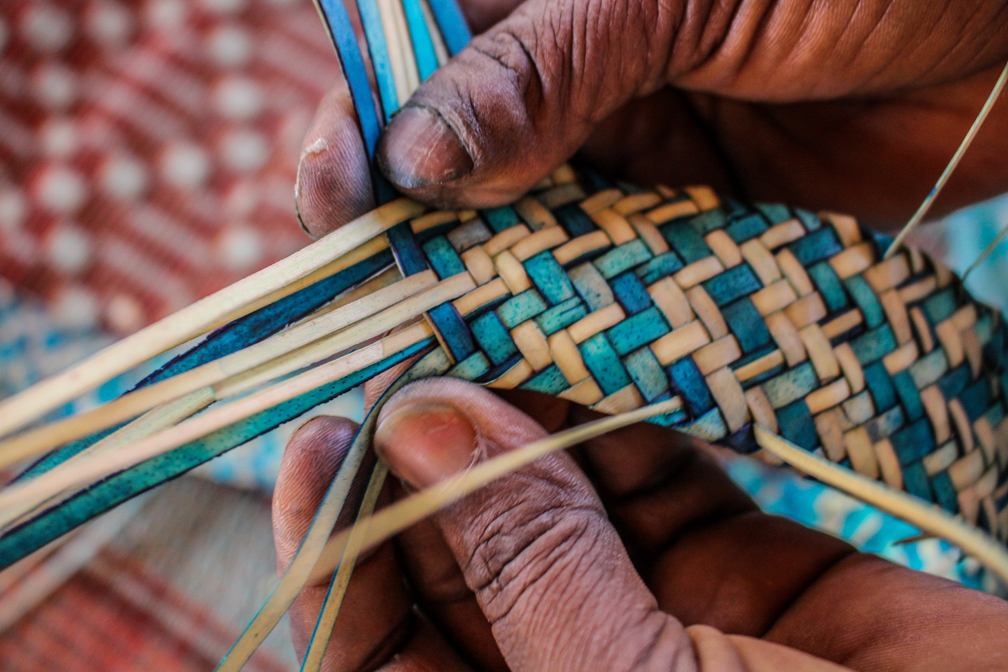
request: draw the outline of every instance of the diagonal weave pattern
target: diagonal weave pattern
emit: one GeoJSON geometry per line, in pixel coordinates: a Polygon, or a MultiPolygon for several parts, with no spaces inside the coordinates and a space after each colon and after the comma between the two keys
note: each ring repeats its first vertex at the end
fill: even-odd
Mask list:
{"type": "Polygon", "coordinates": [[[1008,532],[1006,465],[1008,461],[1008,429],[1002,393],[1006,342],[998,313],[970,299],[952,272],[914,250],[905,250],[885,262],[880,259],[888,241],[862,230],[853,218],[771,205],[742,206],[703,187],[643,191],[580,174],[565,166],[512,206],[477,212],[434,212],[410,221],[411,244],[394,246],[400,259],[412,247],[442,279],[466,272],[479,284],[476,290],[427,314],[436,336],[457,363],[452,373],[499,388],[523,388],[556,395],[612,414],[677,395],[683,406],[663,421],[707,440],[725,442],[744,452],[756,451],[750,425],[755,421],[804,448],[964,516],[1004,540],[1008,532]]]}

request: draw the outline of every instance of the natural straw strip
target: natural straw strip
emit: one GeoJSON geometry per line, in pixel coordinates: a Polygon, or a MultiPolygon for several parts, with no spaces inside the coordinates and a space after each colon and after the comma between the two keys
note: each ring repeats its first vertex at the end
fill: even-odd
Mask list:
{"type": "Polygon", "coordinates": [[[225,316],[212,325],[207,331],[222,327],[242,315],[246,315],[280,300],[321,280],[325,279],[364,261],[388,248],[389,244],[386,236],[379,236],[364,243],[360,246],[341,256],[309,274],[302,277],[249,304],[242,309],[240,315],[225,316]]]}
{"type": "Polygon", "coordinates": [[[356,523],[353,528],[332,580],[303,660],[301,672],[316,672],[320,670],[327,647],[361,549],[368,526],[367,522],[373,513],[379,495],[385,482],[388,471],[387,465],[379,460],[374,467],[357,514],[356,523]]]}
{"type": "Polygon", "coordinates": [[[960,278],[963,283],[965,283],[970,274],[992,254],[1008,233],[1008,225],[1006,225],[984,249],[977,258],[963,273],[960,278]]]}
{"type": "Polygon", "coordinates": [[[328,542],[313,571],[309,581],[314,583],[323,580],[335,570],[351,535],[357,527],[366,525],[361,551],[374,547],[430,515],[495,480],[550,454],[647,419],[675,411],[682,407],[681,398],[676,397],[627,412],[606,417],[568,429],[500,455],[384,508],[369,519],[361,520],[352,527],[337,534],[328,542]]]}
{"type": "Polygon", "coordinates": [[[381,404],[396,391],[409,382],[446,373],[450,367],[448,357],[439,347],[423,357],[392,383],[361,423],[336,476],[325,495],[305,536],[287,568],[265,603],[217,667],[215,672],[238,672],[280,620],[301,591],[312,572],[341,511],[370,445],[378,410],[381,404]]]}
{"type": "Polygon", "coordinates": [[[923,504],[919,499],[832,463],[823,458],[800,448],[760,426],[755,425],[755,437],[760,446],[772,455],[798,470],[859,500],[903,520],[924,532],[946,540],[962,549],[965,553],[976,558],[1008,586],[1008,551],[982,532],[964,523],[939,507],[923,504]]]}
{"type": "MultiPolygon", "coordinates": [[[[418,66],[404,11],[401,0],[378,0],[387,4],[394,22],[394,32],[403,56],[403,63],[405,67],[407,94],[407,99],[418,88],[420,83],[418,66]]],[[[406,100],[400,103],[405,104],[406,100]]]]}
{"type": "Polygon", "coordinates": [[[0,467],[8,466],[134,417],[170,400],[231,379],[231,386],[212,390],[217,398],[222,398],[311,364],[380,334],[425,311],[463,294],[475,286],[466,272],[437,284],[436,276],[429,271],[409,278],[313,320],[275,335],[261,342],[168,379],[124,395],[97,408],[24,433],[0,444],[0,467]],[[319,343],[317,348],[303,349],[313,342],[319,343]]]}
{"type": "Polygon", "coordinates": [[[424,15],[433,44],[439,67],[444,65],[450,58],[447,48],[442,37],[440,27],[437,23],[432,11],[427,0],[419,0],[419,4],[424,15]]]}
{"type": "Polygon", "coordinates": [[[64,464],[31,480],[18,482],[0,491],[0,517],[9,518],[11,511],[21,511],[24,507],[33,508],[68,489],[84,486],[174,449],[224,427],[362,369],[423,340],[431,336],[430,326],[422,322],[345,356],[254,394],[210,411],[109,454],[94,455],[68,466],[64,464]]]}
{"type": "MultiPolygon", "coordinates": [[[[361,551],[371,548],[481,487],[542,457],[628,425],[675,410],[682,405],[677,397],[657,404],[606,418],[561,432],[480,464],[468,471],[423,490],[381,510],[371,518],[358,521],[355,526],[332,537],[327,544],[309,579],[313,583],[323,580],[335,570],[351,535],[366,524],[361,551]]],[[[935,537],[943,538],[977,559],[1008,585],[1008,552],[981,532],[968,526],[938,507],[924,505],[913,497],[836,465],[797,447],[759,425],[754,425],[756,440],[768,452],[798,470],[900,519],[935,537]]]]}
{"type": "Polygon", "coordinates": [[[391,0],[374,0],[377,4],[393,76],[397,99],[396,109],[402,106],[408,99],[412,91],[410,87],[408,75],[406,71],[408,67],[403,49],[398,37],[398,33],[391,0]]]}
{"type": "Polygon", "coordinates": [[[205,332],[215,325],[244,314],[250,305],[291,283],[323,267],[394,226],[423,212],[425,207],[407,199],[399,199],[378,208],[340,228],[335,235],[329,235],[267,268],[239,281],[108,347],[67,371],[44,381],[0,403],[0,436],[8,435],[114,377],[205,332]]]}

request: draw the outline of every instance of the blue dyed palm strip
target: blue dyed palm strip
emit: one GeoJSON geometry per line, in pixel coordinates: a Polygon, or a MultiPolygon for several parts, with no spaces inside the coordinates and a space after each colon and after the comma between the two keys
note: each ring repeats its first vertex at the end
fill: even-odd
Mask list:
{"type": "Polygon", "coordinates": [[[459,6],[455,0],[428,0],[449,52],[453,56],[460,52],[473,38],[459,6]]]}
{"type": "Polygon", "coordinates": [[[277,427],[338,396],[383,371],[433,345],[434,339],[430,338],[353,374],[254,415],[106,479],[55,508],[28,521],[0,538],[0,567],[6,567],[98,515],[131,498],[178,476],[213,458],[277,427]]]}
{"type": "Polygon", "coordinates": [[[345,6],[341,0],[317,0],[323,14],[326,18],[325,24],[332,40],[339,53],[342,69],[357,111],[358,121],[369,157],[373,155],[380,130],[378,112],[375,107],[362,55],[359,49],[356,37],[345,6]]]}
{"type": "Polygon", "coordinates": [[[427,27],[427,23],[420,5],[420,0],[402,0],[404,10],[418,68],[419,77],[421,81],[425,80],[438,68],[438,62],[432,39],[427,27]]]}
{"type": "MultiPolygon", "coordinates": [[[[64,503],[29,520],[0,538],[0,567],[4,567],[128,499],[169,480],[288,421],[329,400],[433,344],[432,338],[352,375],[301,396],[113,476],[80,493],[64,503]]],[[[254,344],[299,319],[389,263],[387,251],[218,329],[202,343],[173,360],[139,384],[138,388],[177,374],[254,344]]],[[[340,0],[318,0],[326,25],[337,50],[357,113],[358,122],[370,159],[373,155],[380,129],[380,118],[373,99],[363,61],[347,10],[340,0]]],[[[431,0],[431,7],[451,55],[465,47],[471,36],[455,0],[431,0]]],[[[389,237],[392,250],[405,275],[421,271],[415,253],[419,248],[410,228],[398,225],[389,237]]],[[[63,448],[33,465],[20,478],[45,472],[118,429],[113,428],[63,448]]],[[[386,202],[396,195],[371,162],[378,203],[386,202]]],[[[367,35],[373,59],[384,48],[384,65],[389,63],[383,34],[367,35]]],[[[373,0],[362,0],[362,20],[369,2],[373,7],[373,0]]],[[[397,107],[385,102],[388,118],[397,107]]],[[[430,63],[421,65],[426,73],[430,63]]]]}
{"type": "MultiPolygon", "coordinates": [[[[398,99],[389,55],[377,3],[373,0],[360,0],[357,4],[363,27],[372,65],[378,85],[378,91],[384,112],[384,121],[389,121],[398,107],[398,99]]],[[[351,91],[359,116],[363,113],[362,105],[364,101],[358,101],[357,92],[351,91]]],[[[341,62],[345,62],[344,51],[340,43],[334,40],[341,62]]],[[[323,14],[332,31],[333,18],[324,7],[323,14]]],[[[371,92],[370,88],[360,91],[360,95],[371,99],[371,92]]],[[[368,151],[369,158],[373,156],[373,146],[368,151]]]]}
{"type": "MultiPolygon", "coordinates": [[[[309,314],[351,287],[392,264],[393,258],[391,251],[385,250],[363,261],[228,324],[212,333],[200,344],[173,359],[138,383],[134,390],[166,379],[259,342],[309,314]]],[[[16,478],[20,480],[46,472],[120,428],[120,425],[67,445],[42,458],[16,478]]]]}

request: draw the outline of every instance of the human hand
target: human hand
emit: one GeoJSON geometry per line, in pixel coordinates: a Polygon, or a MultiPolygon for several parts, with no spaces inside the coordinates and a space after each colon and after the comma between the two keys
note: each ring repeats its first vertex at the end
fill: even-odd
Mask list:
{"type": "MultiPolygon", "coordinates": [[[[1008,663],[1008,602],[860,553],[842,541],[782,518],[766,515],[728,479],[705,444],[656,425],[641,424],[595,439],[569,452],[549,456],[481,489],[362,557],[353,576],[322,667],[325,672],[511,670],[581,671],[663,670],[716,672],[837,669],[835,663],[859,670],[1002,670],[1008,663]]],[[[560,399],[522,392],[493,393],[475,385],[452,379],[431,379],[396,392],[380,413],[374,447],[402,482],[390,477],[379,505],[439,481],[475,463],[594,417],[595,413],[560,399]]],[[[345,453],[356,426],[346,419],[318,418],[301,428],[288,445],[274,498],[274,525],[280,571],[289,563],[345,453]]],[[[290,611],[296,648],[303,653],[329,584],[324,582],[306,587],[290,611]]]]}
{"type": "MultiPolygon", "coordinates": [[[[801,1],[622,0],[470,0],[461,3],[475,30],[489,29],[425,82],[385,129],[376,157],[385,174],[406,194],[436,205],[462,207],[498,205],[514,199],[576,152],[607,174],[646,185],[706,183],[740,197],[848,212],[881,229],[903,223],[923,199],[972,123],[1008,54],[1008,8],[996,1],[847,0],[817,3],[801,1]]],[[[340,84],[322,103],[307,138],[299,175],[298,208],[302,222],[311,234],[320,236],[370,207],[370,182],[346,87],[340,84]]],[[[1008,102],[998,104],[935,207],[943,212],[1008,190],[1008,102]]]]}

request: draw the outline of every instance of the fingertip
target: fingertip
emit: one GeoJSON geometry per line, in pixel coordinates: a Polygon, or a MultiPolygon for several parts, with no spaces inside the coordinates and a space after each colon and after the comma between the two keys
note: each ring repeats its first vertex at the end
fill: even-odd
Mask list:
{"type": "Polygon", "coordinates": [[[299,223],[308,235],[319,238],[349,221],[366,213],[375,206],[366,151],[358,129],[354,107],[345,83],[341,83],[333,88],[322,100],[303,142],[295,187],[295,204],[299,223]]]}
{"type": "Polygon", "coordinates": [[[442,402],[418,400],[404,404],[381,416],[375,432],[374,443],[376,452],[398,476],[415,488],[424,488],[468,467],[475,459],[478,437],[474,424],[463,412],[451,405],[442,402]]]}
{"type": "Polygon", "coordinates": [[[474,165],[472,156],[457,133],[443,116],[435,108],[414,104],[407,104],[393,117],[379,140],[375,155],[380,169],[393,184],[406,191],[427,189],[456,181],[472,172],[474,165]]]}
{"type": "Polygon", "coordinates": [[[326,416],[318,416],[306,422],[291,437],[284,452],[273,496],[272,515],[278,570],[283,571],[306,533],[325,493],[340,467],[357,430],[357,424],[345,418],[326,416]]]}

